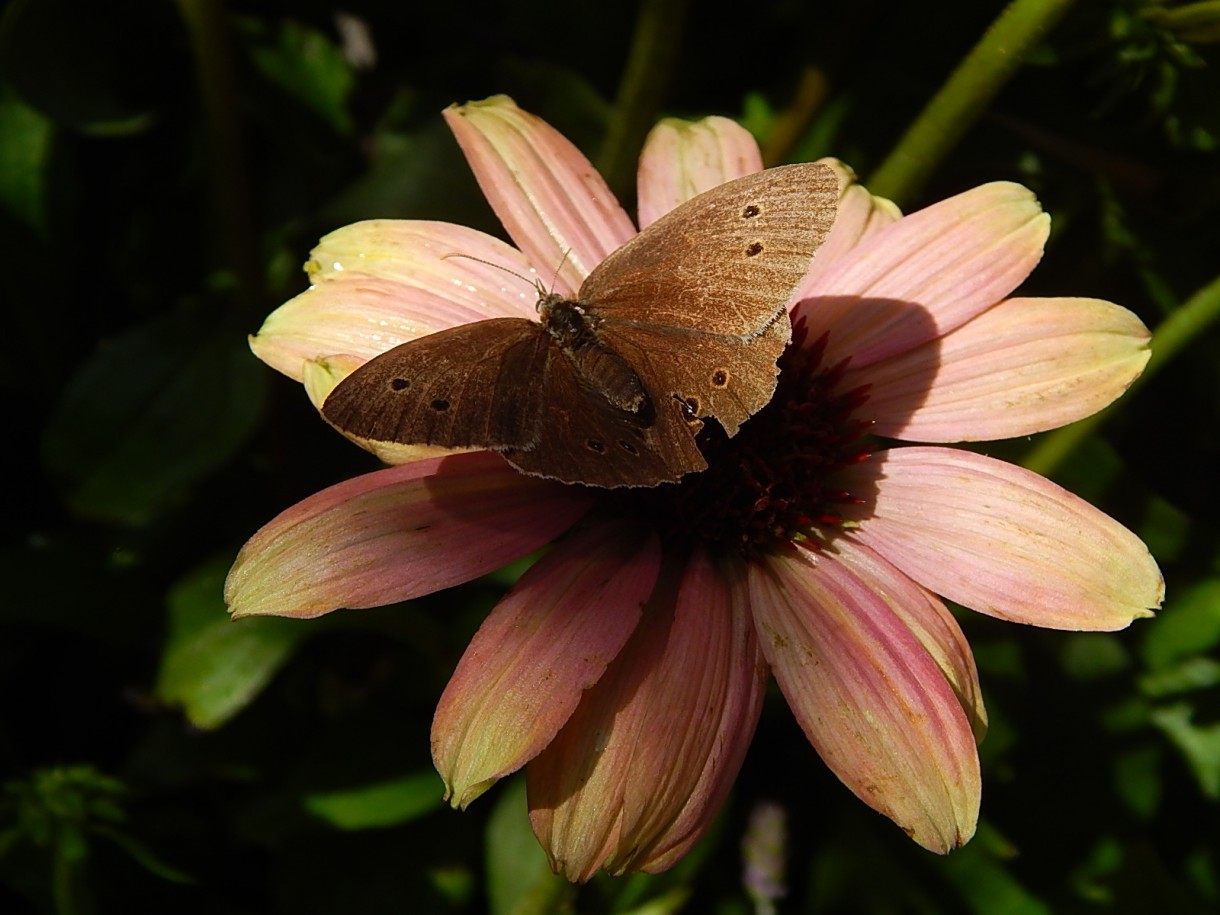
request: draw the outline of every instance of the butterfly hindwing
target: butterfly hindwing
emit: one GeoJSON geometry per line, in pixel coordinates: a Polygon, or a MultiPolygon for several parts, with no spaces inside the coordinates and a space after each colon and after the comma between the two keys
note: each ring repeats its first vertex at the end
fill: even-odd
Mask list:
{"type": "Polygon", "coordinates": [[[543,417],[537,442],[527,449],[508,449],[503,452],[510,463],[529,474],[604,487],[652,486],[707,467],[693,436],[701,425],[689,418],[682,404],[671,396],[647,399],[635,411],[615,406],[579,372],[573,360],[557,347],[546,365],[543,417]]]}

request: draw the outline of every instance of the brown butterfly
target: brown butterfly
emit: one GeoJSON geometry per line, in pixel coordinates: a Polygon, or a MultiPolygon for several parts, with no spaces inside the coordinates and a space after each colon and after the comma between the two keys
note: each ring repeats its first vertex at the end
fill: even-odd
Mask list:
{"type": "Polygon", "coordinates": [[[674,209],[602,261],[585,280],[575,300],[539,291],[539,321],[500,317],[447,329],[401,345],[369,361],[336,386],[321,408],[325,419],[356,440],[493,449],[526,474],[601,487],[650,487],[707,467],[695,440],[702,418],[714,417],[729,435],[770,400],[777,382],[777,360],[792,335],[786,304],[832,224],[838,199],[838,178],[826,165],[800,164],[769,169],[717,186],[674,209]]]}

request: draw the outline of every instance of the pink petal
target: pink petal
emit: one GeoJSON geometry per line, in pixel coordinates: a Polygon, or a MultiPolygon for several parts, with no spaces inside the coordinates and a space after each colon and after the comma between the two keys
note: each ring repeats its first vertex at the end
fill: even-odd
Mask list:
{"type": "Polygon", "coordinates": [[[762,170],[763,164],[758,144],[748,131],[730,119],[715,116],[692,122],[670,118],[660,121],[649,133],[640,159],[637,178],[639,223],[642,229],[681,204],[703,192],[733,179],[762,170]]]}
{"type": "Polygon", "coordinates": [[[559,270],[553,285],[558,293],[574,294],[594,266],[636,234],[636,230],[596,170],[576,147],[542,120],[518,108],[508,96],[498,95],[483,101],[449,108],[443,113],[488,200],[510,236],[540,271],[559,270]]]}
{"type": "Polygon", "coordinates": [[[760,712],[766,674],[746,606],[745,580],[739,565],[716,566],[699,552],[681,569],[672,560],[647,606],[639,628],[597,685],[590,690],[558,736],[528,767],[531,820],[556,869],[574,880],[585,881],[603,866],[613,873],[664,870],[681,858],[709,827],[738,772],[760,712]]]}
{"type": "Polygon", "coordinates": [[[869,548],[846,536],[835,540],[831,550],[834,560],[846,567],[858,579],[867,583],[871,591],[888,605],[890,609],[914,635],[936,664],[954,692],[969,720],[976,741],[981,741],[987,730],[987,718],[976,667],[970,647],[958,623],[940,599],[921,587],[869,548]]]}
{"type": "Polygon", "coordinates": [[[1116,630],[1161,604],[1164,584],[1154,559],[1136,536],[1083,500],[1042,477],[1015,466],[962,450],[912,446],[880,452],[863,464],[841,475],[845,487],[866,500],[856,515],[860,525],[852,534],[922,585],[969,608],[1004,619],[1052,628],[1076,630],[1116,630]]]}
{"type": "Polygon", "coordinates": [[[410,599],[473,579],[537,549],[570,526],[589,508],[590,497],[580,490],[521,475],[498,456],[486,451],[412,463],[367,474],[328,488],[286,510],[257,532],[241,550],[226,581],[225,598],[233,616],[273,615],[312,618],[342,607],[363,608],[410,599]]]}
{"type": "Polygon", "coordinates": [[[1040,258],[1050,222],[1028,190],[1016,184],[997,182],[973,189],[905,217],[873,234],[801,290],[807,297],[795,313],[807,319],[811,341],[830,333],[825,359],[831,365],[850,355],[852,368],[859,369],[945,334],[996,304],[1026,278],[1040,258]]]}
{"type": "Polygon", "coordinates": [[[313,286],[272,312],[250,344],[258,358],[297,381],[302,380],[302,365],[306,361],[338,354],[354,355],[365,361],[401,343],[453,326],[492,317],[536,317],[537,290],[529,283],[537,277],[522,254],[503,242],[478,231],[446,223],[408,220],[371,220],[347,226],[326,235],[314,249],[307,267],[313,286]]]}
{"type": "Polygon", "coordinates": [[[825,158],[818,161],[831,167],[840,178],[840,199],[834,224],[816,255],[810,270],[802,282],[798,300],[826,289],[823,278],[829,271],[842,269],[837,263],[847,256],[857,246],[880,230],[901,218],[901,213],[891,201],[873,195],[856,182],[856,174],[837,159],[825,158]]]}
{"type": "Polygon", "coordinates": [[[939,340],[857,372],[849,371],[842,385],[845,391],[865,382],[871,385],[867,407],[877,435],[911,440],[944,442],[1003,439],[1048,430],[1073,422],[1100,410],[1122,394],[1142,371],[1149,358],[1149,332],[1134,314],[1111,303],[1094,299],[1052,299],[1020,298],[1005,301],[939,340]]]}
{"type": "Polygon", "coordinates": [[[981,778],[971,728],[958,699],[937,664],[892,605],[873,589],[876,585],[827,553],[815,554],[796,548],[751,566],[750,591],[762,649],[789,704],[814,748],[837,776],[866,804],[887,815],[923,847],[943,854],[967,841],[975,830],[981,793],[981,778]]]}
{"type": "Polygon", "coordinates": [[[584,691],[596,684],[638,624],[642,606],[653,587],[660,565],[660,550],[656,538],[625,522],[592,527],[571,537],[533,566],[485,620],[462,658],[441,699],[432,726],[433,759],[446,784],[452,805],[464,808],[500,778],[524,765],[548,744],[576,707],[584,691]]]}

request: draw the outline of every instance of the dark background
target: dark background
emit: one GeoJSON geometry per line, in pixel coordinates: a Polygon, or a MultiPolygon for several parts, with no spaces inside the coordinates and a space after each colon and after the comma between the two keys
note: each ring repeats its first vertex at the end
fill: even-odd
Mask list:
{"type": "MultiPolygon", "coordinates": [[[[439,115],[446,105],[505,91],[611,167],[610,179],[631,206],[631,171],[603,158],[602,144],[640,13],[636,4],[432,3],[353,0],[343,6],[371,35],[376,63],[356,66],[345,53],[333,5],[319,3],[26,0],[0,11],[0,230],[7,416],[6,527],[0,571],[0,912],[642,912],[751,912],[740,883],[739,835],[755,802],[776,799],[789,813],[787,913],[1206,912],[1220,908],[1220,660],[1220,357],[1218,333],[1206,327],[1054,474],[1148,541],[1169,582],[1166,610],[1122,633],[1081,635],[1024,628],[961,614],[978,659],[993,727],[981,748],[986,792],[978,837],[946,859],[922,851],[828,776],[777,695],[770,700],[738,785],[714,834],[674,871],[656,878],[598,879],[578,891],[549,880],[511,779],[462,815],[444,809],[427,750],[433,706],[468,638],[513,571],[398,607],[334,614],[318,621],[226,620],[219,585],[241,542],[293,501],[374,465],[322,425],[298,386],[255,361],[244,341],[272,308],[306,287],[301,265],[320,234],[362,217],[429,217],[500,231],[439,115]]],[[[1171,29],[1157,23],[1158,3],[1092,0],[1074,6],[904,208],[909,210],[992,179],[1028,184],[1055,220],[1046,256],[1025,292],[1110,298],[1156,327],[1220,272],[1219,26],[1171,29]]],[[[721,3],[657,4],[674,31],[673,58],[650,74],[658,115],[728,114],[762,135],[777,162],[838,155],[866,179],[1003,6],[975,0],[840,3],[755,0],[726,16],[721,3]],[[809,74],[826,81],[820,102],[792,105],[809,74]],[[778,115],[795,115],[793,142],[775,141],[778,115]]],[[[1032,443],[1020,440],[988,449],[1017,461],[1032,443]]]]}

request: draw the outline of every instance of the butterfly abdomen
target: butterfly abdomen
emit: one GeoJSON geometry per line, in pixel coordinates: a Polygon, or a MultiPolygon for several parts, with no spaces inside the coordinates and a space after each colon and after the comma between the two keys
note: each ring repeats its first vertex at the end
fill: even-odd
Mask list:
{"type": "Polygon", "coordinates": [[[588,314],[579,302],[568,300],[554,293],[540,299],[538,307],[543,325],[595,395],[603,397],[618,409],[638,414],[648,401],[648,395],[638,374],[627,361],[605,345],[598,333],[599,319],[588,314]]]}

